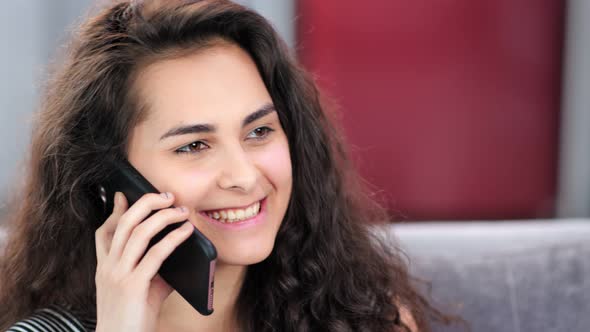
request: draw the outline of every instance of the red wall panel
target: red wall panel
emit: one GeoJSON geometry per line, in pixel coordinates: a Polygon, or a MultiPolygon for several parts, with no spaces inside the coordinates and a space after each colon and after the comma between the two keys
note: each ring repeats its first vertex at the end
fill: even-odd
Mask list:
{"type": "Polygon", "coordinates": [[[469,0],[417,1],[369,0],[363,2],[335,0],[300,0],[298,11],[298,52],[303,63],[316,74],[321,87],[340,107],[346,134],[361,172],[368,181],[384,191],[390,209],[400,217],[414,220],[429,219],[484,219],[550,217],[553,213],[556,185],[560,79],[564,5],[562,1],[540,0],[510,0],[476,1],[469,0]]]}

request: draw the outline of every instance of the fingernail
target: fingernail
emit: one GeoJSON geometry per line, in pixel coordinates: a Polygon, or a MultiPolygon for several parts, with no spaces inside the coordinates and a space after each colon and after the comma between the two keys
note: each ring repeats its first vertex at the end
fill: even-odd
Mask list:
{"type": "Polygon", "coordinates": [[[164,198],[168,199],[170,196],[168,192],[164,192],[160,194],[162,195],[161,196],[164,198]]]}
{"type": "Polygon", "coordinates": [[[119,192],[116,192],[114,196],[114,204],[116,205],[120,205],[121,203],[121,195],[123,195],[119,192]]]}

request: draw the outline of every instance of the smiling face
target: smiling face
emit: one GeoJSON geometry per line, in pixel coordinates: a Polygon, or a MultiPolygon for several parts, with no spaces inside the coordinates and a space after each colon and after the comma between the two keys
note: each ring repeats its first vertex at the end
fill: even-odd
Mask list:
{"type": "Polygon", "coordinates": [[[247,53],[237,46],[224,42],[186,56],[158,61],[149,65],[139,72],[134,86],[142,103],[147,105],[147,117],[129,133],[128,161],[161,192],[168,191],[175,195],[175,206],[186,206],[190,212],[189,220],[217,247],[219,264],[248,265],[265,259],[271,252],[277,232],[287,209],[292,187],[291,163],[288,142],[269,94],[254,63],[247,53]]]}

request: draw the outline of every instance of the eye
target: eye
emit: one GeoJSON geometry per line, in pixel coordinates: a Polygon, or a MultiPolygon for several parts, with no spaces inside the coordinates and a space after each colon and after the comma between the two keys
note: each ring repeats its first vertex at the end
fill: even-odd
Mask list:
{"type": "Polygon", "coordinates": [[[198,153],[203,150],[205,150],[209,147],[203,142],[201,141],[195,141],[176,150],[174,152],[178,154],[191,153],[198,153]]]}
{"type": "Polygon", "coordinates": [[[263,127],[259,127],[253,130],[248,136],[249,138],[260,139],[265,139],[270,133],[274,131],[274,130],[268,127],[264,126],[263,127]]]}

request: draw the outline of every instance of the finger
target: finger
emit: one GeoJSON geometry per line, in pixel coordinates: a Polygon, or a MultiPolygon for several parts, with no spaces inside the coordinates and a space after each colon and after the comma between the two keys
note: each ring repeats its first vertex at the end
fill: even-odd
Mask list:
{"type": "Polygon", "coordinates": [[[102,258],[106,256],[109,250],[113,234],[116,228],[117,222],[121,216],[127,209],[127,201],[123,193],[119,192],[115,192],[114,199],[113,198],[114,204],[113,210],[111,214],[100,227],[96,230],[95,235],[95,242],[96,248],[97,260],[101,260],[102,258]]]}
{"type": "Polygon", "coordinates": [[[152,280],[150,287],[150,291],[149,292],[150,296],[154,296],[156,300],[155,303],[161,303],[171,294],[174,289],[157,273],[152,280]]]}
{"type": "Polygon", "coordinates": [[[114,233],[111,247],[108,254],[116,258],[120,257],[125,246],[133,229],[153,212],[153,210],[159,210],[170,206],[173,202],[173,195],[170,193],[164,193],[160,194],[154,193],[150,193],[144,195],[123,214],[119,219],[118,224],[114,233]]]}
{"type": "Polygon", "coordinates": [[[174,223],[178,223],[187,219],[188,215],[188,209],[181,207],[179,208],[171,208],[158,211],[157,213],[147,219],[134,229],[123,251],[120,262],[119,267],[122,271],[127,272],[133,270],[145,252],[151,240],[157,233],[161,231],[167,226],[174,223]]]}
{"type": "Polygon", "coordinates": [[[194,226],[188,221],[177,229],[169,233],[160,241],[148,250],[145,256],[142,258],[134,272],[143,278],[150,280],[155,276],[165,259],[184,241],[194,232],[194,226]]]}

